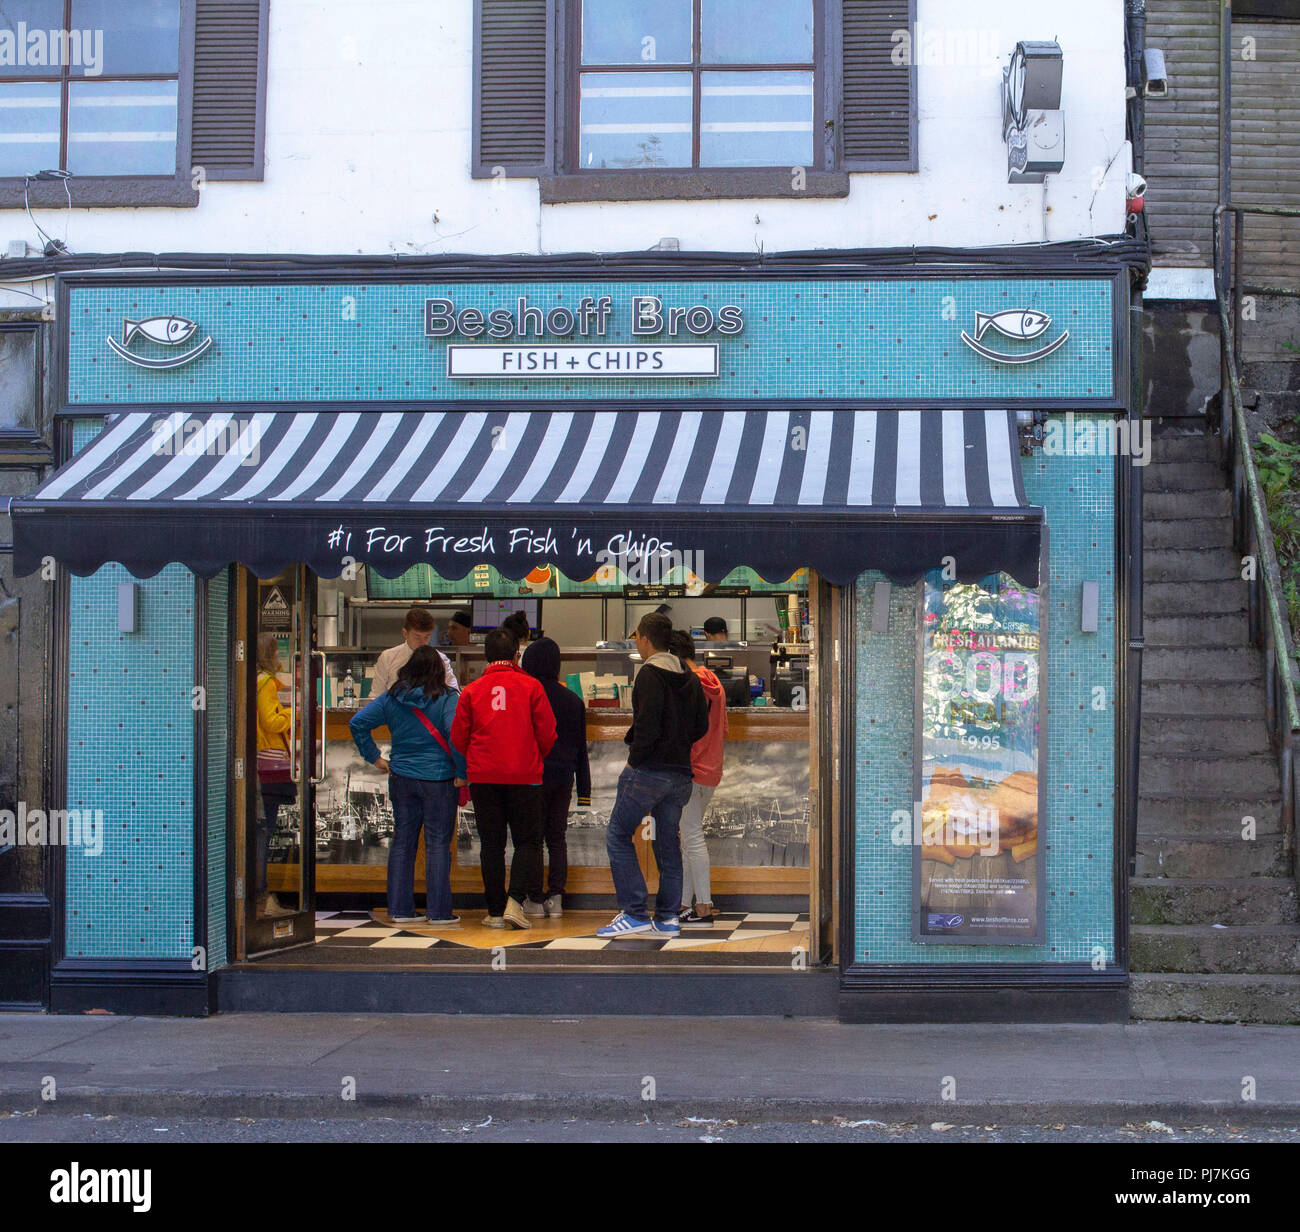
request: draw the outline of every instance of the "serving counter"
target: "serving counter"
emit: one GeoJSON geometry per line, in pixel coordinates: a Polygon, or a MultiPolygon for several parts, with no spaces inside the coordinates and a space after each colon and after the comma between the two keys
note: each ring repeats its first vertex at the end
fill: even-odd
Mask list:
{"type": "MultiPolygon", "coordinates": [[[[723,778],[705,814],[713,894],[804,894],[808,893],[809,795],[809,711],[765,706],[728,709],[723,778]]],[[[317,795],[316,888],[318,893],[361,892],[384,894],[392,816],[387,797],[387,777],[361,760],[352,742],[348,723],[357,710],[329,707],[325,717],[325,766],[317,795]]],[[[605,847],[606,827],[627,753],[623,738],[632,720],[629,708],[588,706],[587,733],[592,779],[592,807],[588,810],[571,809],[568,836],[569,862],[568,893],[613,894],[605,847]]],[[[460,813],[453,856],[452,887],[455,893],[482,893],[477,836],[470,807],[460,813]]],[[[283,839],[273,843],[268,873],[270,890],[290,890],[298,884],[297,849],[283,839]]],[[[649,842],[637,838],[638,855],[651,889],[658,882],[649,842]]],[[[281,808],[281,835],[297,827],[293,811],[281,808]]],[[[423,847],[417,861],[417,892],[423,885],[423,847]]],[[[389,742],[386,728],[373,733],[381,748],[389,742]]]]}

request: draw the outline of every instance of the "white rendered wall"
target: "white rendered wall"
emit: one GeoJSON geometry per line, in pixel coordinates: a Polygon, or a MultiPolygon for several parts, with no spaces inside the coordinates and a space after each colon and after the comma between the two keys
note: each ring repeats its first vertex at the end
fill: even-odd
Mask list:
{"type": "MultiPolygon", "coordinates": [[[[854,174],[848,198],[540,206],[536,181],[475,181],[470,178],[472,0],[272,0],[265,181],[209,184],[197,209],[41,210],[38,219],[74,253],[156,251],[352,254],[519,253],[645,249],[664,236],[677,236],[683,248],[739,251],[919,245],[967,246],[1064,240],[1123,231],[1126,171],[1122,0],[981,0],[919,0],[920,172],[914,175],[854,174]],[[973,44],[1005,63],[1017,39],[1059,39],[1065,55],[1066,168],[1043,186],[1008,186],[999,127],[999,69],[976,63],[939,63],[949,31],[965,49],[973,44]]],[[[22,211],[0,211],[0,242],[37,237],[22,211]]]]}

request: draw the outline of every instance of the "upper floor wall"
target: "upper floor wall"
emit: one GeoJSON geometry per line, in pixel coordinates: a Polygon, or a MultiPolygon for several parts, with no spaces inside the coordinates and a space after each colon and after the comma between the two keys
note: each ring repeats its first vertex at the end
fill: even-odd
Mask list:
{"type": "MultiPolygon", "coordinates": [[[[847,196],[825,199],[665,200],[542,205],[537,179],[471,177],[474,82],[474,0],[366,0],[270,0],[263,179],[258,182],[208,181],[192,207],[77,208],[78,180],[68,182],[74,208],[40,208],[35,221],[74,252],[171,251],[349,254],[538,253],[642,250],[671,235],[687,250],[774,251],[813,248],[979,245],[1067,240],[1121,232],[1124,226],[1127,171],[1123,0],[1045,0],[1030,8],[1020,0],[918,0],[913,43],[917,65],[918,170],[851,174],[847,196]],[[999,88],[1002,68],[1018,40],[1058,40],[1064,52],[1065,167],[1042,185],[1008,185],[999,88]]],[[[0,209],[0,240],[41,242],[22,209],[0,209]]]]}

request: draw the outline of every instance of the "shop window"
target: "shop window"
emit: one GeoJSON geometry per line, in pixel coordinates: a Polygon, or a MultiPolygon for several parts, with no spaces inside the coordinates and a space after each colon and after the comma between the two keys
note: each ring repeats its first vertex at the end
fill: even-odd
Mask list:
{"type": "Polygon", "coordinates": [[[0,206],[195,205],[204,179],[261,179],[262,86],[265,76],[265,0],[11,0],[0,9],[0,112],[7,120],[0,128],[0,206]]]}
{"type": "Polygon", "coordinates": [[[0,465],[7,459],[29,465],[33,453],[46,457],[50,451],[42,435],[41,368],[41,327],[35,322],[0,322],[0,465]]]}
{"type": "Polygon", "coordinates": [[[915,0],[477,0],[474,175],[538,177],[543,202],[724,197],[847,196],[849,170],[916,170],[915,80],[912,65],[897,62],[898,32],[912,28],[915,0]]]}

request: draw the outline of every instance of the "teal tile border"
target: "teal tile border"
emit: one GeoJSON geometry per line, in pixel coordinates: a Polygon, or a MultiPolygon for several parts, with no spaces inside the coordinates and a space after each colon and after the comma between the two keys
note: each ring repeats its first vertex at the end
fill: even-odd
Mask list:
{"type": "MultiPolygon", "coordinates": [[[[558,399],[809,398],[870,399],[1110,399],[1114,398],[1114,280],[1095,277],[638,281],[608,280],[392,283],[71,286],[68,293],[68,394],[71,404],[215,401],[292,402],[464,400],[548,402],[558,399]],[[521,295],[539,307],[576,306],[583,296],[613,296],[613,311],[604,339],[550,336],[548,342],[646,343],[631,334],[631,297],[654,294],[668,307],[739,305],[745,312],[744,332],[736,336],[661,337],[656,340],[718,342],[721,374],[716,378],[545,380],[459,380],[445,377],[446,341],[424,336],[424,301],[440,297],[484,311],[514,305],[521,295]],[[124,321],[176,315],[196,323],[214,345],[194,362],[168,371],[145,370],[114,354],[106,339],[121,342],[124,321]],[[1030,366],[1000,365],[977,355],[960,340],[963,331],[974,334],[976,314],[1035,308],[1052,316],[1051,328],[1034,341],[1015,340],[990,329],[981,343],[1008,353],[1024,352],[1071,333],[1061,350],[1030,366]]],[[[178,349],[136,337],[129,348],[145,358],[174,358],[178,349]]],[[[456,336],[455,344],[486,344],[497,340],[456,336]]]]}
{"type": "Polygon", "coordinates": [[[1113,458],[1044,456],[1041,449],[1023,463],[1028,499],[1045,508],[1050,539],[1048,609],[1046,808],[1046,944],[1039,946],[952,946],[913,943],[910,935],[911,851],[890,842],[890,815],[895,808],[912,808],[917,599],[915,587],[892,587],[889,633],[871,633],[873,586],[882,577],[867,573],[857,582],[857,667],[854,847],[853,962],[867,964],[1073,963],[1092,962],[1099,947],[1108,963],[1115,962],[1113,873],[1116,788],[1114,757],[1116,688],[1115,637],[1115,503],[1113,458]],[[1093,636],[1078,633],[1081,582],[1099,582],[1101,631],[1093,636]],[[1094,690],[1100,688],[1103,710],[1094,709],[1094,690]]]}
{"type": "Polygon", "coordinates": [[[228,633],[229,573],[222,573],[213,578],[207,588],[206,627],[207,664],[206,684],[207,718],[207,815],[206,838],[207,879],[207,958],[209,971],[217,970],[227,963],[227,800],[229,761],[229,642],[228,633]]]}

